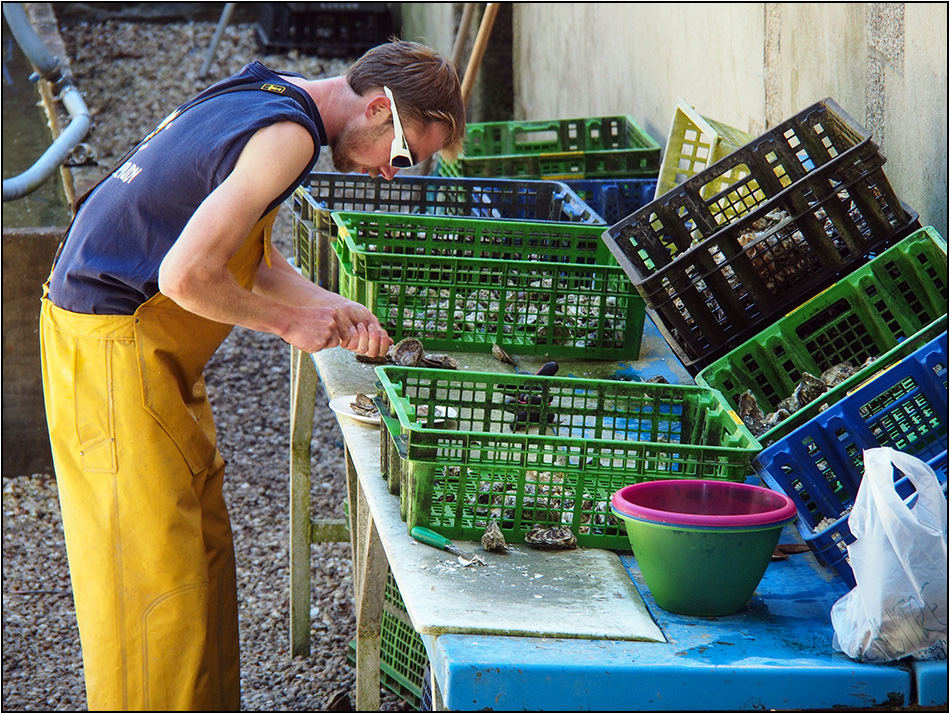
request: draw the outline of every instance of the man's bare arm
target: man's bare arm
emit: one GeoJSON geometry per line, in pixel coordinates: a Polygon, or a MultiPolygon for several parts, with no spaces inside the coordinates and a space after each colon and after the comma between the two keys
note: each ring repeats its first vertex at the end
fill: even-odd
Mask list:
{"type": "Polygon", "coordinates": [[[313,139],[304,127],[293,122],[280,122],[260,130],[249,140],[230,175],[199,207],[161,264],[159,275],[159,290],[185,309],[213,320],[274,334],[304,351],[313,352],[342,343],[352,350],[364,344],[367,355],[377,351],[386,340],[360,340],[359,329],[346,310],[340,310],[340,297],[313,293],[307,302],[287,301],[288,295],[275,287],[255,293],[244,289],[227,269],[228,263],[271,201],[293,183],[308,164],[313,151],[313,139]],[[354,344],[351,327],[357,328],[357,338],[354,344]]]}

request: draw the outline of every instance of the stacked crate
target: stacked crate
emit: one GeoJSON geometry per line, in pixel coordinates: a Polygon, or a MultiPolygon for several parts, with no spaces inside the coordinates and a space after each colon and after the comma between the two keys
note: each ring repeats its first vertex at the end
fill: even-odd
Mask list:
{"type": "Polygon", "coordinates": [[[685,367],[694,375],[730,350],[920,227],[916,213],[898,200],[883,171],[884,159],[868,133],[829,98],[798,114],[712,165],[608,229],[603,238],[644,299],[650,314],[685,367]]]}
{"type": "Polygon", "coordinates": [[[433,216],[337,212],[333,214],[339,235],[334,245],[339,260],[341,294],[370,308],[395,341],[414,336],[431,350],[489,353],[495,343],[511,354],[543,355],[552,359],[576,357],[611,358],[636,357],[639,351],[644,319],[643,301],[600,240],[602,225],[433,216]]]}
{"type": "Polygon", "coordinates": [[[662,479],[705,479],[743,482],[759,445],[717,391],[694,385],[677,385],[561,377],[385,366],[376,369],[380,384],[381,468],[392,493],[399,493],[401,514],[409,529],[421,525],[454,539],[478,540],[493,520],[509,542],[524,542],[526,533],[538,524],[543,528],[568,527],[580,546],[630,550],[623,523],[612,514],[609,501],[618,488],[643,481],[662,479]]]}
{"type": "MultiPolygon", "coordinates": [[[[946,480],[947,398],[947,243],[931,228],[921,228],[916,213],[897,198],[883,170],[885,160],[867,131],[827,98],[736,149],[611,227],[602,236],[648,305],[646,310],[697,383],[719,391],[752,430],[763,448],[752,465],[765,482],[794,499],[799,509],[798,529],[821,561],[853,584],[845,547],[853,541],[846,521],[863,473],[863,449],[889,445],[930,462],[946,480]]],[[[901,479],[897,491],[910,498],[910,485],[901,479]]]]}
{"type": "Polygon", "coordinates": [[[658,197],[732,153],[753,139],[752,135],[723,123],[701,115],[683,99],[678,98],[661,164],[654,197],[658,197]]]}
{"type": "MultiPolygon", "coordinates": [[[[489,351],[494,341],[515,352],[625,352],[638,351],[643,322],[643,303],[600,240],[605,221],[562,182],[486,178],[406,177],[389,182],[362,176],[314,173],[293,195],[294,251],[297,264],[304,277],[370,307],[395,339],[420,337],[429,349],[489,351]],[[490,316],[482,306],[463,310],[459,318],[454,313],[468,293],[484,294],[498,291],[501,304],[490,316]],[[427,312],[439,310],[442,300],[449,304],[444,334],[428,326],[427,312]],[[515,321],[513,330],[506,331],[505,315],[522,316],[521,306],[527,296],[531,302],[531,321],[515,321]],[[590,312],[583,335],[575,324],[581,308],[590,312]],[[575,323],[561,325],[565,310],[575,312],[575,323]],[[569,302],[577,293],[584,295],[584,306],[569,302]]],[[[412,705],[419,706],[426,657],[421,638],[413,628],[390,573],[381,632],[381,682],[412,705]]]]}
{"type": "MultiPolygon", "coordinates": [[[[413,628],[396,582],[390,570],[387,576],[381,627],[380,664],[380,683],[415,709],[419,709],[423,699],[424,681],[428,658],[422,638],[413,628]]],[[[348,649],[348,659],[352,664],[356,663],[356,641],[350,641],[348,649]]]]}
{"type": "Polygon", "coordinates": [[[462,218],[501,219],[603,225],[604,220],[563,183],[544,181],[449,178],[409,176],[387,181],[366,176],[315,172],[292,194],[295,261],[304,275],[323,287],[339,293],[339,266],[333,247],[337,237],[337,228],[331,214],[336,211],[428,215],[462,218]]]}
{"type": "Polygon", "coordinates": [[[646,204],[656,191],[660,160],[660,145],[629,115],[569,119],[476,123],[468,125],[463,156],[453,162],[440,162],[438,172],[445,176],[489,176],[515,178],[537,178],[563,181],[610,224],[646,204]]]}
{"type": "Polygon", "coordinates": [[[324,57],[355,58],[377,45],[387,42],[389,37],[399,29],[394,26],[391,12],[386,3],[367,2],[317,3],[261,3],[256,28],[259,45],[264,53],[275,53],[295,50],[324,57]]]}

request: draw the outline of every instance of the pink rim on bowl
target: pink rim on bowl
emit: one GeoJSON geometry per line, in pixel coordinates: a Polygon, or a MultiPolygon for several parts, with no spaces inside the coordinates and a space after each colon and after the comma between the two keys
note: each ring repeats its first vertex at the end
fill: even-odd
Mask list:
{"type": "Polygon", "coordinates": [[[613,495],[611,502],[613,510],[620,515],[638,520],[695,527],[740,528],[776,524],[793,520],[797,514],[795,503],[784,494],[751,484],[706,480],[676,479],[678,480],[644,482],[622,488],[613,495]]]}

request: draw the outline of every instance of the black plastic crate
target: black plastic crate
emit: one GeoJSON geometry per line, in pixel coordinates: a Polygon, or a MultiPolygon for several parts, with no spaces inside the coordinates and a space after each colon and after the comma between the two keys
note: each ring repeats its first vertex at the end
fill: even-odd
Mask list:
{"type": "Polygon", "coordinates": [[[394,32],[392,16],[386,3],[262,3],[258,14],[257,33],[262,50],[266,52],[281,52],[292,50],[327,57],[356,57],[373,47],[386,42],[394,32]]]}
{"type": "Polygon", "coordinates": [[[603,238],[647,304],[650,314],[687,369],[694,374],[921,226],[916,213],[897,198],[882,169],[885,159],[866,131],[831,99],[827,99],[792,117],[611,227],[603,238]]]}

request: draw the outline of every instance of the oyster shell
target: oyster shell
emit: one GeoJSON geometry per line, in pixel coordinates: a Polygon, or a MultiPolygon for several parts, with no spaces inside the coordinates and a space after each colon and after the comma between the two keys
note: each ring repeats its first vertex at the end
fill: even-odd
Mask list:
{"type": "Polygon", "coordinates": [[[424,350],[422,343],[418,339],[412,338],[405,338],[391,348],[387,354],[392,363],[401,366],[416,366],[422,357],[424,350]]]}
{"type": "Polygon", "coordinates": [[[544,527],[540,524],[535,524],[531,530],[525,536],[525,542],[532,547],[545,550],[562,550],[575,549],[577,545],[577,539],[569,527],[544,527]]]}
{"type": "Polygon", "coordinates": [[[355,394],[355,400],[350,402],[350,408],[354,413],[362,416],[371,417],[378,416],[378,410],[372,398],[362,393],[355,394]]]}
{"type": "Polygon", "coordinates": [[[739,396],[738,401],[738,415],[746,426],[754,436],[759,436],[767,430],[766,423],[766,417],[758,405],[756,397],[752,394],[751,390],[748,390],[739,396]]]}
{"type": "Polygon", "coordinates": [[[481,537],[481,542],[483,549],[489,552],[502,552],[507,551],[508,547],[504,537],[496,520],[492,520],[481,537]]]}
{"type": "Polygon", "coordinates": [[[804,407],[813,401],[818,398],[828,390],[828,385],[821,379],[806,372],[802,374],[802,379],[796,387],[792,396],[796,401],[799,409],[804,407]]]}
{"type": "Polygon", "coordinates": [[[829,388],[841,383],[858,372],[860,368],[854,367],[850,362],[845,362],[833,366],[825,370],[821,375],[822,380],[829,388]]]}
{"type": "Polygon", "coordinates": [[[424,354],[421,359],[421,365],[432,368],[453,369],[458,369],[458,361],[448,355],[442,354],[424,354]]]}
{"type": "Polygon", "coordinates": [[[502,362],[517,367],[516,363],[510,355],[501,347],[497,343],[493,343],[491,351],[493,357],[502,362]]]}

